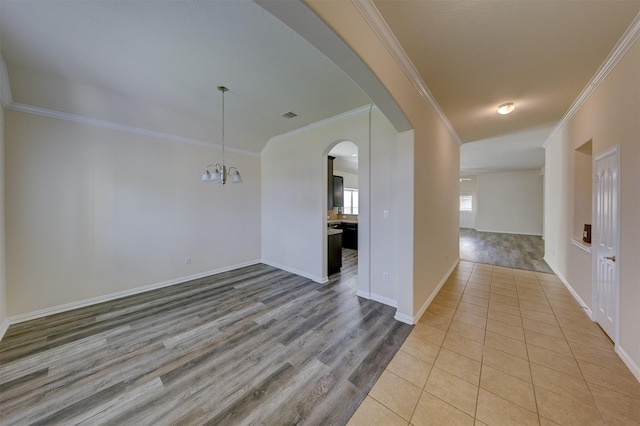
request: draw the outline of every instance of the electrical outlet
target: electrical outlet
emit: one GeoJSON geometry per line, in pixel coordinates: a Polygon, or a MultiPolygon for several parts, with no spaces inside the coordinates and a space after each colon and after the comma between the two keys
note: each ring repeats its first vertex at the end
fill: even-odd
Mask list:
{"type": "Polygon", "coordinates": [[[191,264],[191,258],[192,257],[188,256],[184,258],[184,263],[187,264],[191,264]]]}
{"type": "Polygon", "coordinates": [[[389,217],[389,211],[387,210],[383,210],[383,217],[384,219],[388,219],[389,217]]]}
{"type": "Polygon", "coordinates": [[[389,280],[389,274],[388,272],[384,272],[383,275],[383,281],[388,282],[389,280]]]}

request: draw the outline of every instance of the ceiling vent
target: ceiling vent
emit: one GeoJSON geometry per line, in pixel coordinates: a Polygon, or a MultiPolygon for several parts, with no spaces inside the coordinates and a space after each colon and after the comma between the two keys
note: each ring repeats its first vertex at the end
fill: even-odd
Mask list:
{"type": "Polygon", "coordinates": [[[292,112],[288,112],[284,114],[282,114],[282,117],[284,117],[288,119],[291,119],[297,117],[298,115],[292,112]]]}

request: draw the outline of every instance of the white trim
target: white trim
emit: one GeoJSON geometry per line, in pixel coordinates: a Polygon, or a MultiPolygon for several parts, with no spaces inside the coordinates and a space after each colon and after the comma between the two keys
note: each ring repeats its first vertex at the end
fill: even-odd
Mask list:
{"type": "Polygon", "coordinates": [[[6,109],[12,102],[12,94],[6,63],[0,53],[0,102],[6,109]]]}
{"type": "Polygon", "coordinates": [[[370,299],[375,301],[392,307],[397,309],[397,300],[392,299],[373,293],[371,293],[371,295],[370,299]]]}
{"type": "Polygon", "coordinates": [[[504,234],[523,235],[536,236],[540,236],[541,238],[542,234],[540,233],[534,233],[520,232],[516,232],[500,230],[475,229],[479,232],[501,233],[504,234]]]}
{"type": "Polygon", "coordinates": [[[5,318],[0,325],[0,340],[1,342],[10,324],[8,318],[5,318]]]}
{"type": "MultiPolygon", "coordinates": [[[[11,102],[6,108],[16,111],[56,119],[97,127],[144,136],[167,140],[174,142],[200,146],[222,150],[222,145],[191,138],[184,137],[164,132],[126,125],[76,114],[68,113],[40,107],[15,102],[11,102]]],[[[259,153],[238,149],[231,147],[225,147],[226,152],[227,151],[250,156],[260,157],[259,153]]]]}
{"type": "Polygon", "coordinates": [[[593,321],[593,315],[592,311],[589,306],[585,303],[579,295],[573,288],[568,281],[545,256],[544,260],[550,267],[554,273],[561,281],[565,286],[574,298],[585,311],[591,320],[593,321]]]}
{"type": "Polygon", "coordinates": [[[394,319],[409,325],[414,325],[415,323],[414,319],[412,317],[402,313],[396,312],[394,319]]]}
{"type": "Polygon", "coordinates": [[[311,280],[317,283],[323,284],[329,282],[329,279],[326,277],[322,277],[316,276],[312,274],[292,268],[264,259],[262,259],[262,263],[282,270],[293,274],[298,275],[311,280]]]}
{"type": "Polygon", "coordinates": [[[433,300],[451,275],[460,262],[460,258],[457,258],[443,278],[441,280],[435,289],[421,307],[416,313],[413,318],[407,315],[396,312],[395,319],[406,323],[412,325],[417,323],[433,300]]]}
{"type": "MultiPolygon", "coordinates": [[[[276,142],[284,138],[309,131],[309,130],[334,124],[341,121],[369,112],[371,104],[367,104],[367,105],[342,113],[323,120],[308,124],[308,125],[292,130],[288,132],[271,137],[265,145],[261,152],[261,156],[268,148],[272,142],[276,142]]],[[[378,107],[374,105],[372,110],[378,110],[378,107]]]]}
{"type": "Polygon", "coordinates": [[[110,301],[133,295],[142,293],[170,286],[185,283],[197,279],[261,263],[260,259],[246,262],[217,269],[203,272],[158,283],[143,286],[135,288],[92,298],[70,303],[15,316],[9,317],[7,322],[10,325],[44,317],[68,311],[110,301]]]}
{"type": "Polygon", "coordinates": [[[420,95],[433,110],[460,146],[462,142],[453,126],[440,107],[435,98],[430,91],[413,63],[410,59],[393,33],[372,0],[352,0],[352,2],[387,49],[391,55],[420,95]]]}
{"type": "Polygon", "coordinates": [[[371,300],[371,294],[369,291],[365,291],[360,289],[357,289],[356,294],[357,297],[361,297],[369,300],[370,298],[371,300]]]}
{"type": "Polygon", "coordinates": [[[592,249],[591,246],[586,245],[585,243],[577,239],[575,239],[571,237],[569,237],[571,244],[590,254],[592,253],[592,249]]]}
{"type": "Polygon", "coordinates": [[[616,344],[615,349],[616,353],[617,353],[638,381],[640,382],[640,368],[623,348],[616,344]]]}
{"type": "Polygon", "coordinates": [[[550,144],[558,132],[565,126],[600,85],[617,64],[640,36],[640,13],[638,13],[625,32],[618,41],[605,60],[562,118],[554,128],[541,147],[547,148],[550,144]]]}

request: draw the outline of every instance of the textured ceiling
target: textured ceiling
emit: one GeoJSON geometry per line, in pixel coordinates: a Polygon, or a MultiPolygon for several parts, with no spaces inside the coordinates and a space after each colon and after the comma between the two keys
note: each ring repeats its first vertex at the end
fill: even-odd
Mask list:
{"type": "MultiPolygon", "coordinates": [[[[499,146],[508,151],[510,142],[517,145],[519,134],[537,135],[538,166],[542,166],[543,159],[541,145],[553,127],[563,116],[598,69],[640,10],[640,1],[597,0],[593,1],[547,1],[531,0],[509,1],[461,1],[455,0],[405,1],[373,0],[376,6],[411,60],[463,143],[482,141],[481,146],[499,146]],[[506,117],[496,114],[497,105],[506,102],[514,102],[517,109],[506,117]],[[540,128],[548,128],[546,135],[540,128]]],[[[478,146],[474,149],[463,149],[463,171],[467,154],[482,155],[478,146]]],[[[527,155],[528,151],[520,147],[506,154],[527,155]]],[[[512,168],[520,168],[526,161],[511,163],[512,168]]]]}
{"type": "MultiPolygon", "coordinates": [[[[368,104],[368,96],[341,70],[295,32],[257,4],[247,0],[222,1],[212,0],[154,1],[0,0],[0,51],[7,64],[14,101],[213,143],[220,143],[220,95],[215,86],[226,85],[226,146],[259,154],[269,138],[368,104]],[[291,110],[300,116],[290,120],[280,117],[291,110]]],[[[544,160],[542,143],[608,55],[640,9],[640,0],[513,1],[407,0],[373,0],[462,141],[462,172],[470,172],[542,167],[544,160]],[[517,110],[507,117],[495,114],[498,103],[515,101],[517,110]]]]}
{"type": "Polygon", "coordinates": [[[301,37],[258,5],[250,1],[120,1],[0,0],[0,51],[7,64],[13,98],[17,102],[169,133],[220,144],[221,95],[215,88],[222,84],[230,88],[226,96],[226,142],[229,147],[259,153],[269,138],[365,105],[371,102],[348,76],[301,37]],[[299,115],[293,119],[281,118],[289,110],[299,115]]]}

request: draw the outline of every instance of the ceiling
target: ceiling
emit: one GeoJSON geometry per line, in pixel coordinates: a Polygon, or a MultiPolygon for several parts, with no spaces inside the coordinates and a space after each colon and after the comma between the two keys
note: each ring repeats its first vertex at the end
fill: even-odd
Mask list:
{"type": "MultiPolygon", "coordinates": [[[[225,96],[226,146],[259,155],[269,138],[369,104],[367,95],[342,71],[304,39],[256,3],[246,0],[225,1],[213,0],[154,1],[0,0],[0,52],[6,62],[14,102],[171,134],[192,140],[220,144],[221,97],[216,87],[223,84],[231,89],[225,96]],[[299,115],[291,120],[280,116],[289,110],[299,115]]],[[[574,101],[639,12],[640,0],[521,1],[419,0],[373,0],[461,140],[461,169],[466,173],[541,167],[544,163],[543,142],[574,101]],[[494,113],[499,103],[514,101],[517,109],[506,117],[494,113]]]]}

